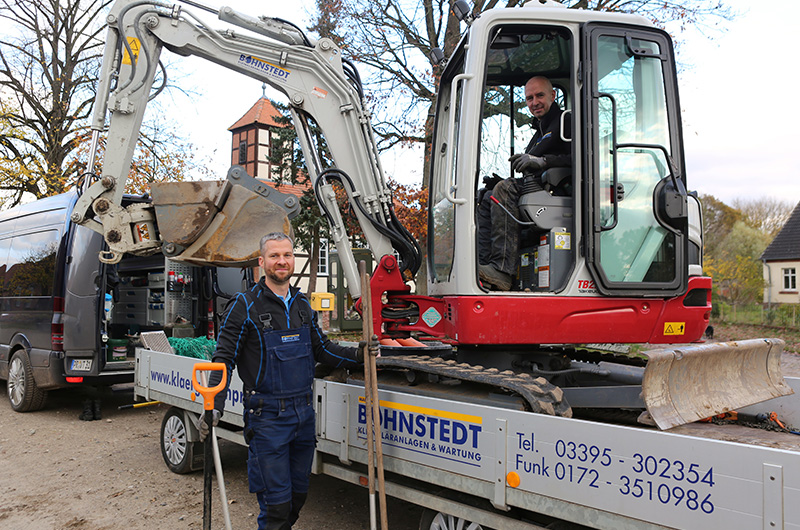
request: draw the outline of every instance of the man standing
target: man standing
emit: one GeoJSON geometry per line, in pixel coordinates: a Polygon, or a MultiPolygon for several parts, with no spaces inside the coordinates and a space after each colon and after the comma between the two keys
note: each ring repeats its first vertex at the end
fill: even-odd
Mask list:
{"type": "MultiPolygon", "coordinates": [[[[562,110],[555,103],[555,91],[550,81],[544,77],[538,76],[529,79],[525,86],[526,105],[534,118],[533,123],[536,132],[523,153],[513,155],[510,159],[513,170],[528,176],[539,177],[547,168],[571,166],[571,145],[564,141],[561,134],[561,122],[562,110]]],[[[487,247],[480,250],[479,276],[482,281],[504,291],[509,290],[520,259],[519,252],[520,227],[500,206],[488,202],[490,198],[487,192],[479,206],[484,212],[491,207],[490,224],[486,218],[490,215],[478,215],[484,222],[479,226],[480,244],[487,247]]],[[[523,179],[509,178],[495,185],[492,195],[509,211],[519,219],[518,203],[523,179]]]]}
{"type": "MultiPolygon", "coordinates": [[[[289,530],[296,521],[307,496],[311,466],[316,444],[312,388],[316,360],[336,367],[357,368],[362,361],[359,349],[340,346],[330,341],[318,326],[316,317],[304,295],[289,283],[294,271],[295,258],[291,239],[283,233],[273,232],[261,239],[259,263],[265,274],[253,288],[237,295],[230,303],[224,316],[213,361],[225,363],[230,374],[235,365],[244,386],[244,434],[248,447],[248,475],[250,491],[256,493],[260,507],[258,530],[289,530]]],[[[219,421],[227,392],[222,390],[216,397],[213,424],[219,421]]],[[[218,383],[221,377],[220,372],[212,372],[211,385],[218,383]]]]}

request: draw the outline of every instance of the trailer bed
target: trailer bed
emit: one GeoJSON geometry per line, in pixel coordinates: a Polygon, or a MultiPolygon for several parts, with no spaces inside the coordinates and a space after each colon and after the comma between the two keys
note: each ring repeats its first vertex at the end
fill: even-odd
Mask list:
{"type": "MultiPolygon", "coordinates": [[[[513,402],[503,406],[445,399],[383,388],[379,391],[384,459],[389,494],[493,528],[539,528],[549,517],[597,528],[717,528],[736,529],[773,528],[800,529],[800,436],[739,426],[695,423],[666,431],[542,415],[516,410],[513,402]],[[465,498],[484,500],[484,508],[465,498]]],[[[366,470],[366,410],[362,386],[355,380],[340,382],[317,379],[314,386],[318,444],[314,471],[357,483],[366,470]]],[[[140,398],[157,399],[198,415],[202,404],[192,399],[191,370],[195,360],[147,350],[138,350],[135,391],[140,398]]],[[[234,374],[223,418],[229,428],[218,430],[219,436],[242,444],[241,381],[234,374]]],[[[799,411],[797,394],[783,398],[782,410],[799,411]]],[[[797,379],[788,379],[789,384],[798,389],[797,379]]],[[[771,410],[769,402],[761,408],[771,410]]]]}

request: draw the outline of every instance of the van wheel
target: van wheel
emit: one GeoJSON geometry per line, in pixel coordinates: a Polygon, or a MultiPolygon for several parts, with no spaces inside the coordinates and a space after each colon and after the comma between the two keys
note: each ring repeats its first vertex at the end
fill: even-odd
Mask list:
{"type": "Polygon", "coordinates": [[[422,514],[419,529],[422,530],[489,530],[476,523],[472,523],[461,518],[428,509],[425,509],[422,514]]]}
{"type": "Polygon", "coordinates": [[[168,468],[173,472],[179,474],[189,473],[199,468],[194,456],[199,458],[201,466],[203,457],[202,442],[188,442],[188,428],[185,422],[185,413],[180,409],[172,407],[165,414],[161,427],[161,450],[163,458],[168,468]]]}
{"type": "Polygon", "coordinates": [[[23,350],[19,350],[12,356],[9,368],[7,387],[8,396],[13,409],[18,412],[27,412],[39,410],[44,406],[47,396],[47,392],[40,389],[34,381],[31,364],[27,353],[23,350]]]}

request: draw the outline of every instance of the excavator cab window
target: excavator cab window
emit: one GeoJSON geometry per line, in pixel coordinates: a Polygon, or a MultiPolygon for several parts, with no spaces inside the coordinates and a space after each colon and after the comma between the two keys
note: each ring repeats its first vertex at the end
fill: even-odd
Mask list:
{"type": "Polygon", "coordinates": [[[428,233],[433,235],[429,239],[429,260],[431,265],[429,275],[434,282],[449,282],[454,262],[456,243],[455,236],[456,210],[455,205],[459,202],[453,195],[456,183],[458,152],[458,140],[461,130],[463,83],[468,77],[464,73],[465,60],[463,48],[459,48],[449,62],[443,74],[438,97],[434,133],[435,142],[432,153],[432,175],[429,193],[429,220],[428,233]]]}
{"type": "Polygon", "coordinates": [[[553,85],[556,95],[554,104],[564,111],[560,124],[566,144],[571,142],[572,88],[573,38],[569,31],[557,26],[506,24],[495,27],[490,37],[483,91],[478,169],[476,181],[476,215],[478,230],[477,243],[480,263],[487,263],[491,242],[486,225],[491,223],[491,216],[497,214],[497,207],[488,202],[494,186],[502,179],[515,178],[520,185],[519,211],[512,211],[520,231],[519,264],[511,289],[538,292],[556,292],[564,288],[574,263],[574,245],[564,243],[571,240],[574,220],[573,176],[572,167],[559,167],[539,175],[524,176],[513,171],[508,157],[516,153],[524,153],[536,131],[533,127],[533,117],[526,106],[525,85],[534,76],[545,76],[553,85]]]}

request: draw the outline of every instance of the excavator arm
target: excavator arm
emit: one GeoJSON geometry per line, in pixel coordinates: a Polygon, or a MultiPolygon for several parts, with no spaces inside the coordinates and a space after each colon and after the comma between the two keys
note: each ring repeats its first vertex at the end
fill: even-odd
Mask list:
{"type": "MultiPolygon", "coordinates": [[[[353,296],[360,296],[357,269],[332,183],[338,180],[343,186],[376,260],[397,250],[403,268],[415,273],[419,266],[419,249],[394,216],[390,191],[386,185],[357,72],[341,55],[340,49],[327,37],[312,43],[296,26],[279,19],[247,16],[227,7],[216,9],[193,2],[174,4],[153,0],[117,0],[107,17],[108,34],[92,124],[94,152],[108,112],[110,116],[101,176],[83,192],[72,219],[104,234],[110,250],[101,260],[115,262],[125,253],[146,254],[163,250],[174,259],[219,265],[240,265],[243,259],[219,248],[223,226],[248,197],[225,207],[249,177],[240,169],[231,171],[225,185],[215,184],[184,204],[176,204],[175,197],[185,197],[185,192],[163,192],[153,186],[154,207],[147,205],[122,207],[123,192],[143,118],[159,68],[159,58],[163,48],[182,56],[197,56],[268,84],[286,95],[320,206],[330,222],[331,231],[353,296]],[[334,167],[325,167],[311,130],[312,122],[321,130],[334,167]],[[228,29],[215,30],[199,17],[210,13],[229,25],[228,29]],[[175,234],[168,227],[179,227],[175,234]]],[[[299,208],[291,199],[256,181],[243,186],[291,215],[299,208]]],[[[185,190],[198,183],[183,183],[185,190]]]]}

